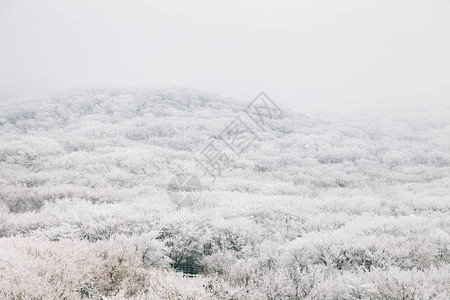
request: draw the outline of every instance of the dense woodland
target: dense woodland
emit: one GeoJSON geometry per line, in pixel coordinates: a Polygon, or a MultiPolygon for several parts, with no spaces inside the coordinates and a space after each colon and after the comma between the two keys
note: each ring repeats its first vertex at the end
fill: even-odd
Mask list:
{"type": "Polygon", "coordinates": [[[218,134],[241,112],[246,103],[185,89],[156,90],[87,89],[70,91],[47,97],[0,104],[0,299],[408,299],[450,299],[450,106],[331,109],[310,109],[300,113],[283,106],[285,117],[270,121],[270,129],[263,133],[214,181],[196,166],[194,156],[209,142],[219,139],[218,134]],[[196,173],[204,187],[201,199],[194,206],[177,210],[166,194],[167,184],[175,173],[196,173]],[[175,271],[181,265],[190,265],[199,273],[193,276],[175,271]]]}

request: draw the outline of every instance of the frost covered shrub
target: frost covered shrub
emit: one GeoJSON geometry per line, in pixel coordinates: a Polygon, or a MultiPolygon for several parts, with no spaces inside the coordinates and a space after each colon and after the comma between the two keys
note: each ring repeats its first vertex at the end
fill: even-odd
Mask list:
{"type": "Polygon", "coordinates": [[[94,286],[98,288],[99,292],[103,295],[108,296],[117,295],[122,289],[127,296],[131,296],[136,294],[146,287],[146,274],[142,258],[137,254],[133,245],[126,240],[118,239],[110,241],[103,241],[96,243],[94,252],[97,256],[98,262],[92,270],[92,274],[94,281],[94,286]]]}
{"type": "Polygon", "coordinates": [[[166,247],[168,248],[168,256],[172,262],[172,267],[177,268],[186,265],[192,266],[194,269],[202,268],[202,260],[205,241],[204,237],[201,233],[203,230],[197,227],[199,225],[195,223],[178,224],[169,225],[162,228],[157,239],[164,242],[166,247]]]}
{"type": "MultiPolygon", "coordinates": [[[[149,257],[158,257],[162,254],[157,247],[145,248],[146,257],[142,257],[142,249],[136,250],[133,239],[118,236],[108,241],[102,241],[94,243],[66,240],[55,242],[47,242],[34,239],[12,238],[0,240],[0,249],[3,256],[0,262],[0,299],[79,299],[83,298],[94,299],[99,299],[104,296],[121,295],[125,297],[133,297],[146,291],[149,284],[149,271],[145,265],[149,257]]],[[[155,245],[159,242],[155,241],[155,245]]]]}
{"type": "Polygon", "coordinates": [[[44,200],[41,198],[37,197],[33,195],[26,196],[24,195],[17,195],[19,196],[14,196],[9,198],[6,202],[6,204],[10,212],[15,213],[21,213],[31,211],[36,211],[40,209],[44,206],[44,200]]]}
{"type": "Polygon", "coordinates": [[[0,202],[3,202],[11,213],[22,213],[32,211],[38,211],[43,207],[45,203],[45,199],[35,191],[29,189],[23,190],[17,189],[12,190],[8,190],[0,192],[0,202]]]}
{"type": "Polygon", "coordinates": [[[145,293],[138,294],[136,298],[140,300],[149,299],[180,299],[178,300],[187,299],[211,299],[211,295],[204,288],[207,281],[203,278],[191,278],[189,279],[178,273],[163,271],[154,271],[150,273],[148,280],[148,286],[145,293]]]}
{"type": "MultiPolygon", "coordinates": [[[[2,255],[0,277],[0,298],[5,299],[46,299],[50,298],[57,299],[80,299],[79,290],[84,286],[89,284],[93,279],[90,273],[91,266],[96,263],[96,258],[89,254],[89,248],[86,243],[79,242],[75,243],[69,241],[56,244],[43,241],[14,238],[16,239],[1,239],[0,246],[2,255]]],[[[94,288],[89,292],[91,296],[95,296],[96,292],[94,288]]]]}
{"type": "Polygon", "coordinates": [[[276,270],[271,270],[261,275],[258,284],[258,288],[261,292],[265,299],[271,300],[280,299],[285,299],[292,298],[293,294],[292,286],[289,282],[289,276],[284,269],[280,269],[276,270]]]}
{"type": "Polygon", "coordinates": [[[402,271],[396,268],[388,270],[375,269],[370,272],[356,273],[345,272],[331,276],[319,283],[314,291],[315,298],[322,299],[447,299],[450,295],[450,290],[448,283],[450,279],[447,268],[439,269],[430,269],[426,271],[419,272],[413,271],[402,271]]]}
{"type": "Polygon", "coordinates": [[[129,239],[133,244],[137,253],[139,254],[142,263],[144,267],[169,267],[170,259],[167,255],[168,249],[163,242],[158,239],[158,232],[149,232],[138,236],[134,236],[129,239]]]}

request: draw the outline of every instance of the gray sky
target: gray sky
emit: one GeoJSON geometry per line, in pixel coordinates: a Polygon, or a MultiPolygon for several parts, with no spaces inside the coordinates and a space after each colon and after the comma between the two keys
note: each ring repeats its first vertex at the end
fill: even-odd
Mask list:
{"type": "Polygon", "coordinates": [[[87,86],[131,86],[142,87],[183,86],[249,101],[262,89],[283,104],[303,105],[356,102],[385,103],[421,103],[450,101],[450,0],[416,0],[270,1],[19,1],[0,0],[0,99],[39,95],[67,88],[87,86]]]}

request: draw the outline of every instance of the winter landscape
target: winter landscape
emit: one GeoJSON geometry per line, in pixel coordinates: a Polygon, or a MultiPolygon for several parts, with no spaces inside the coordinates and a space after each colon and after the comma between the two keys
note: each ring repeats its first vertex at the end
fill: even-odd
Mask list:
{"type": "Polygon", "coordinates": [[[0,103],[0,299],[450,299],[450,106],[366,107],[307,109],[303,113],[283,106],[283,116],[268,120],[268,130],[258,132],[258,137],[214,179],[197,167],[195,157],[209,142],[220,140],[219,135],[242,111],[248,103],[188,89],[72,89],[52,96],[0,103]],[[174,174],[197,174],[203,189],[199,200],[191,206],[177,208],[167,195],[168,183],[174,174]]]}
{"type": "Polygon", "coordinates": [[[0,300],[450,300],[450,0],[162,0],[0,0],[0,300]]]}

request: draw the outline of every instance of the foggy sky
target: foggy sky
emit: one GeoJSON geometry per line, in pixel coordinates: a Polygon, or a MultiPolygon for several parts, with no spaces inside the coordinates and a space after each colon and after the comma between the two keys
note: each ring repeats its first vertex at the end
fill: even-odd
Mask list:
{"type": "Polygon", "coordinates": [[[0,5],[0,99],[34,96],[69,88],[89,86],[146,87],[184,86],[235,98],[248,102],[262,90],[281,103],[294,105],[313,104],[335,104],[351,102],[378,103],[425,103],[450,101],[450,0],[386,0],[368,1],[356,0],[334,1],[135,1],[19,1],[1,0],[0,5]]]}

